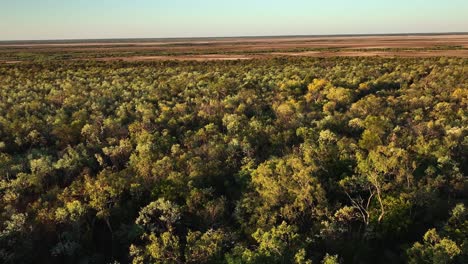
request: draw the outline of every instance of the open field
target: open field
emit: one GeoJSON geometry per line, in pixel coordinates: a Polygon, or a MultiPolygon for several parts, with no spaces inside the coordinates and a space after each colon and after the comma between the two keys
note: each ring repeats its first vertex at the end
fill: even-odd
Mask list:
{"type": "Polygon", "coordinates": [[[468,34],[456,34],[452,35],[412,35],[362,36],[298,37],[262,37],[228,38],[180,39],[153,40],[149,39],[133,40],[108,40],[68,41],[0,42],[0,62],[15,63],[13,62],[44,60],[116,60],[131,61],[164,60],[193,60],[197,61],[216,60],[229,60],[263,58],[278,56],[336,57],[378,56],[385,57],[436,57],[440,56],[461,57],[468,58],[468,34]]]}

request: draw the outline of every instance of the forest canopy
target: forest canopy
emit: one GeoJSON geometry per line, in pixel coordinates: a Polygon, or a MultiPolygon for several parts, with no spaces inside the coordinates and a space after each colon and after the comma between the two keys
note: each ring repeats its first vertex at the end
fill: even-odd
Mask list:
{"type": "Polygon", "coordinates": [[[189,62],[34,62],[0,66],[0,263],[358,263],[468,263],[468,257],[468,76],[468,60],[461,58],[273,58],[245,61],[189,62]]]}

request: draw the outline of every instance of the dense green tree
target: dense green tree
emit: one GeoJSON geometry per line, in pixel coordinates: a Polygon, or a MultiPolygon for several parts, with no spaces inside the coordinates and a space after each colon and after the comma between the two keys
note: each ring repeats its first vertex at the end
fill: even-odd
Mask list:
{"type": "Polygon", "coordinates": [[[158,62],[34,61],[16,64],[0,64],[0,263],[357,263],[467,263],[468,110],[467,60],[463,58],[309,58],[297,57],[239,61],[187,62],[158,62]]]}

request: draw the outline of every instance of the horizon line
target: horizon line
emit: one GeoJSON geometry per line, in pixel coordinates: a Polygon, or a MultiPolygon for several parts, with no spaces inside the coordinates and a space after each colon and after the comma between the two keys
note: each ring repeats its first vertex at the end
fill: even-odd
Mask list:
{"type": "Polygon", "coordinates": [[[355,33],[345,34],[305,34],[283,35],[244,35],[222,36],[210,36],[188,37],[140,37],[132,38],[124,37],[102,38],[74,38],[52,39],[22,39],[0,40],[0,43],[16,43],[21,42],[25,43],[34,42],[67,42],[78,41],[82,42],[105,41],[113,42],[111,41],[132,40],[188,40],[211,39],[225,39],[246,38],[244,39],[253,38],[280,38],[319,37],[350,37],[354,36],[358,37],[363,36],[409,36],[414,35],[421,36],[428,35],[426,36],[441,35],[463,35],[468,34],[468,31],[462,32],[422,32],[378,33],[361,33],[353,34],[355,33]]]}

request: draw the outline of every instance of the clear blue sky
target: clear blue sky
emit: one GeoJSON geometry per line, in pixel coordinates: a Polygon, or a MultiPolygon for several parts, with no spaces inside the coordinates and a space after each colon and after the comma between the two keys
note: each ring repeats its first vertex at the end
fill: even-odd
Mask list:
{"type": "Polygon", "coordinates": [[[91,0],[0,0],[0,40],[37,39],[103,38],[172,37],[233,36],[264,35],[340,34],[382,33],[442,32],[468,31],[468,0],[289,0],[283,1],[267,0],[91,0]]]}

